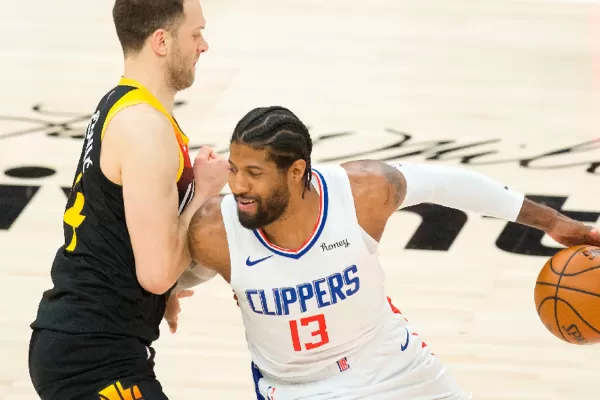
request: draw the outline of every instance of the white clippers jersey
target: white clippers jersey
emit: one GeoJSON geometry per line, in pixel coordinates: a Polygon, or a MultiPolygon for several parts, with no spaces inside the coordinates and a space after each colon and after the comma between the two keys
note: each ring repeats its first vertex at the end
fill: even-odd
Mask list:
{"type": "Polygon", "coordinates": [[[313,184],[320,194],[321,206],[320,216],[312,234],[303,246],[294,250],[280,248],[270,243],[260,230],[249,230],[241,226],[238,219],[236,202],[232,195],[225,196],[221,209],[227,234],[231,259],[231,285],[237,296],[245,326],[247,342],[253,361],[265,376],[271,376],[282,381],[299,382],[312,379],[341,359],[359,350],[377,335],[385,323],[385,316],[389,311],[384,286],[384,274],[374,248],[376,242],[366,234],[358,224],[349,181],[345,170],[338,166],[323,166],[313,170],[313,184]]]}

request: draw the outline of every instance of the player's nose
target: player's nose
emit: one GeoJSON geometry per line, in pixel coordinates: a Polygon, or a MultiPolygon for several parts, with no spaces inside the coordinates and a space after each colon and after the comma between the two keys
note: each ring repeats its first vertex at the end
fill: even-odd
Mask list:
{"type": "Polygon", "coordinates": [[[208,51],[209,50],[209,46],[208,42],[205,39],[199,44],[198,48],[198,52],[199,56],[200,54],[208,51]]]}
{"type": "Polygon", "coordinates": [[[230,187],[231,192],[236,196],[240,196],[247,195],[250,191],[250,186],[247,179],[243,178],[242,174],[236,173],[238,174],[230,174],[229,177],[228,183],[230,187]]]}

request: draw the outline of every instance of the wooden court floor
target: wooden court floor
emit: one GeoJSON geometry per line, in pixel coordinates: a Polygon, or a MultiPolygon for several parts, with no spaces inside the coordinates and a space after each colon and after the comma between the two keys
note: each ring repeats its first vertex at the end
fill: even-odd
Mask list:
{"type": "MultiPolygon", "coordinates": [[[[211,49],[198,63],[197,83],[180,95],[176,115],[195,146],[207,143],[226,153],[228,136],[238,120],[253,106],[280,104],[293,109],[310,127],[315,141],[314,160],[326,164],[357,158],[440,163],[477,170],[591,223],[599,221],[598,185],[600,172],[599,119],[599,6],[593,1],[494,0],[327,0],[203,0],[211,49]]],[[[110,16],[112,1],[36,0],[6,3],[0,13],[0,299],[0,400],[35,400],[27,370],[29,328],[42,292],[48,288],[51,260],[62,239],[63,188],[69,186],[81,146],[81,134],[97,101],[120,78],[122,59],[110,16]]],[[[556,248],[550,239],[502,222],[426,204],[393,216],[380,248],[390,296],[466,389],[482,400],[590,400],[600,398],[600,346],[579,347],[563,343],[549,334],[538,319],[533,301],[533,287],[538,271],[556,248]]],[[[179,332],[172,336],[164,326],[157,348],[157,373],[171,399],[253,399],[253,387],[241,319],[226,283],[217,279],[197,288],[195,296],[184,301],[179,332]]]]}

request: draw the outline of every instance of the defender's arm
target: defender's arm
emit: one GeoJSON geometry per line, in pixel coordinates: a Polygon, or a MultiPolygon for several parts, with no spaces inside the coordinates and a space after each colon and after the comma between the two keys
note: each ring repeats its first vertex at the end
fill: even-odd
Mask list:
{"type": "MultiPolygon", "coordinates": [[[[342,166],[348,171],[352,186],[360,222],[361,215],[367,226],[369,217],[385,222],[396,209],[427,202],[498,218],[530,226],[548,233],[556,240],[566,245],[587,243],[600,245],[600,237],[597,230],[571,219],[548,207],[525,199],[523,195],[513,191],[485,175],[464,169],[446,166],[422,164],[391,165],[374,160],[348,162],[342,166]]],[[[379,240],[384,226],[381,222],[372,229],[379,240]]]]}
{"type": "MultiPolygon", "coordinates": [[[[170,123],[167,118],[145,103],[123,109],[109,123],[103,143],[103,150],[111,149],[106,155],[118,169],[115,175],[119,178],[122,187],[126,221],[135,259],[137,279],[142,287],[151,293],[162,294],[172,287],[191,260],[187,242],[187,229],[191,216],[190,206],[181,216],[178,215],[179,199],[176,181],[179,164],[179,149],[170,123]]],[[[198,198],[195,202],[203,201],[198,198]]]]}
{"type": "Polygon", "coordinates": [[[179,300],[180,296],[187,297],[194,293],[188,289],[212,279],[217,273],[221,274],[228,283],[230,279],[230,261],[226,233],[220,209],[222,197],[220,196],[208,200],[196,211],[191,220],[188,232],[189,247],[194,261],[182,275],[168,302],[164,317],[168,324],[172,333],[176,332],[178,325],[178,315],[181,309],[179,300]]]}

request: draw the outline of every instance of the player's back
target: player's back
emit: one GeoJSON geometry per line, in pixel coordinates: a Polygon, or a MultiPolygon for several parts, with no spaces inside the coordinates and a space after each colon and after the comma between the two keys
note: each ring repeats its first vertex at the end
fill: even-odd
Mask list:
{"type": "Polygon", "coordinates": [[[260,230],[249,230],[242,227],[238,220],[235,199],[230,195],[224,198],[221,207],[229,245],[231,264],[231,285],[237,296],[246,329],[246,337],[253,360],[263,374],[272,376],[282,381],[298,382],[314,380],[336,368],[341,371],[347,367],[347,357],[360,351],[382,335],[391,310],[385,295],[384,274],[377,257],[377,243],[362,230],[357,220],[350,183],[345,171],[340,166],[321,166],[313,170],[313,184],[319,192],[321,202],[319,219],[311,236],[301,248],[292,251],[272,245],[260,230]]]}
{"type": "Polygon", "coordinates": [[[187,139],[174,121],[153,95],[137,82],[122,78],[118,85],[101,99],[86,130],[81,154],[64,215],[64,245],[57,250],[51,272],[53,288],[45,292],[39,306],[37,318],[32,324],[32,328],[41,328],[70,333],[96,333],[135,336],[148,343],[156,340],[169,291],[162,295],[155,295],[143,289],[137,281],[134,256],[130,237],[127,229],[122,187],[108,179],[100,168],[100,152],[102,141],[107,125],[115,114],[126,107],[138,104],[149,104],[171,120],[176,138],[179,143],[180,166],[177,179],[180,212],[193,197],[193,173],[187,150],[187,139]]]}

